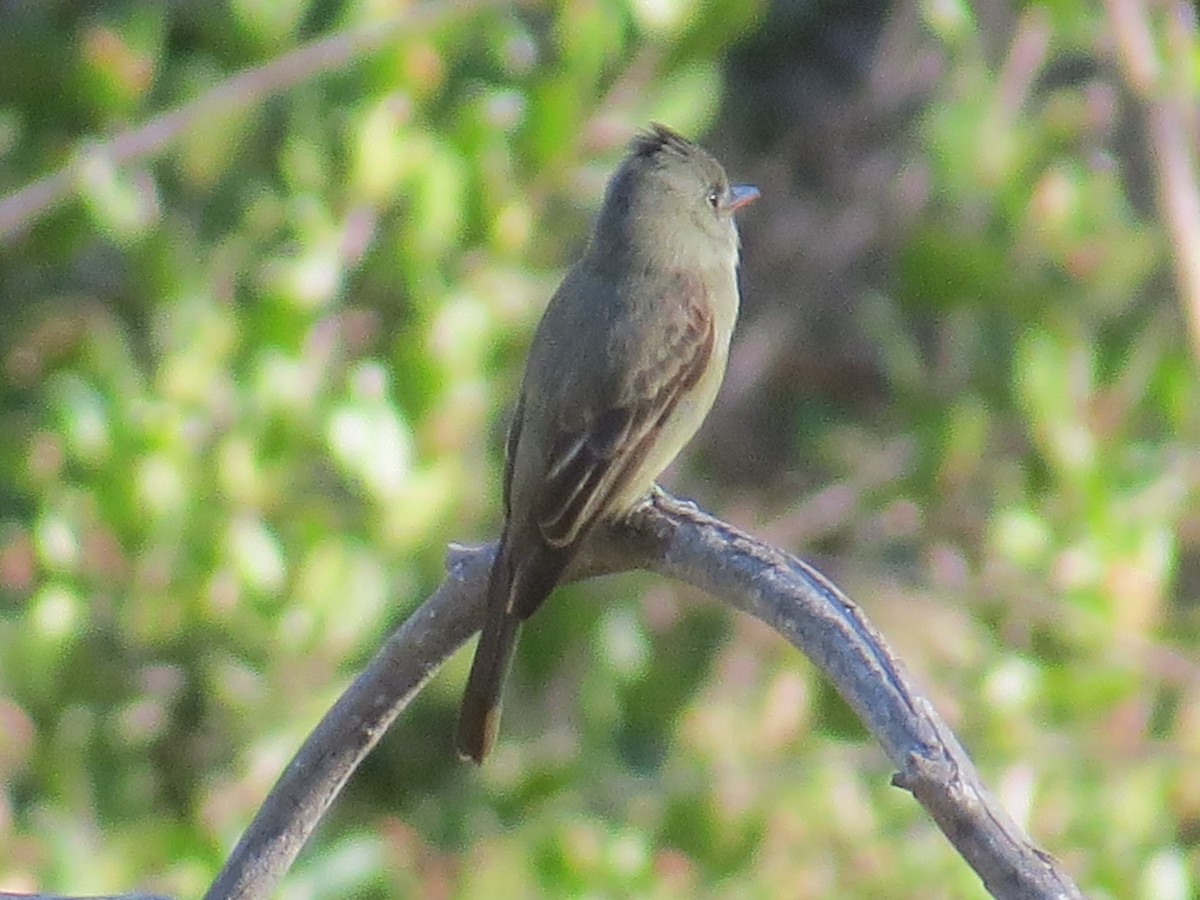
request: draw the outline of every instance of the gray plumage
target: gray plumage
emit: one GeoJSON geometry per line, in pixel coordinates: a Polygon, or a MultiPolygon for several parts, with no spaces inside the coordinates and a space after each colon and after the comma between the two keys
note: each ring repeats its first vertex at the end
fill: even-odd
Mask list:
{"type": "Polygon", "coordinates": [[[521,623],[538,609],[595,523],[625,515],[696,431],[710,408],[725,373],[728,346],[738,311],[737,267],[738,239],[732,213],[758,196],[752,187],[730,187],[723,168],[710,154],[661,125],[634,138],[629,153],[611,179],[588,246],[551,299],[531,344],[520,395],[508,438],[504,482],[505,523],[487,592],[487,614],[461,707],[457,742],[460,755],[481,762],[494,742],[499,721],[501,691],[521,623]]]}

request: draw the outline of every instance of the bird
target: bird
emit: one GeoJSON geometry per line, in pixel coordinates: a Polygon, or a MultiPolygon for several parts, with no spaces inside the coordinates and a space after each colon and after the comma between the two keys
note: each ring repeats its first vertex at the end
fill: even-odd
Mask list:
{"type": "Polygon", "coordinates": [[[506,444],[503,490],[504,525],[486,586],[485,618],[460,707],[456,743],[460,757],[482,764],[495,742],[499,727],[502,690],[522,624],[540,608],[591,531],[599,523],[620,520],[651,492],[658,477],[695,433],[712,406],[723,378],[740,302],[737,274],[740,242],[733,215],[760,196],[752,185],[731,185],[722,165],[707,151],[666,126],[655,123],[632,138],[626,155],[610,178],[588,242],[550,300],[532,340],[506,444]]]}

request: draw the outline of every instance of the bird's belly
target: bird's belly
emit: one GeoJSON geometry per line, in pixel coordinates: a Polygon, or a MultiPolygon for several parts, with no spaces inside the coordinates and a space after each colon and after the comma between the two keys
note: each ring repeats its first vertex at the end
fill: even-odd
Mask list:
{"type": "Polygon", "coordinates": [[[648,493],[655,481],[697,431],[712,407],[723,379],[727,362],[728,347],[719,345],[714,350],[712,359],[693,389],[682,396],[675,408],[663,424],[645,457],[616,495],[609,509],[615,514],[622,514],[648,493]]]}

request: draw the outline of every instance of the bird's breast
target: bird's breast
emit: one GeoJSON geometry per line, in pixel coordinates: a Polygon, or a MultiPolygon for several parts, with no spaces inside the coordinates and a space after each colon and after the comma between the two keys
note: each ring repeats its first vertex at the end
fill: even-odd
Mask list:
{"type": "Polygon", "coordinates": [[[614,511],[627,509],[647,493],[658,477],[696,433],[714,404],[726,371],[729,346],[738,310],[738,294],[735,276],[731,273],[727,279],[713,279],[714,288],[705,297],[713,320],[714,338],[706,365],[694,385],[683,394],[668,417],[662,422],[658,433],[645,457],[609,507],[614,511]]]}

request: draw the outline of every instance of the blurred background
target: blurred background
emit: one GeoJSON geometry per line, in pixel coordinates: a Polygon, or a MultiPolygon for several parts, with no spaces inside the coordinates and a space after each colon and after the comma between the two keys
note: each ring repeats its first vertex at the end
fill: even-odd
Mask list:
{"type": "MultiPolygon", "coordinates": [[[[764,197],[743,216],[743,312],[724,393],[704,429],[664,483],[761,538],[813,560],[865,608],[955,729],[1006,806],[1095,898],[1200,897],[1200,452],[1200,230],[1193,160],[1199,55],[1189,3],[1031,3],[625,0],[435,3],[397,28],[407,4],[385,0],[229,0],[219,4],[0,0],[0,890],[98,894],[140,888],[198,897],[303,737],[386,636],[440,582],[445,544],[496,535],[503,436],[530,332],[564,269],[583,244],[606,178],[635,129],[660,120],[700,140],[764,197]]],[[[524,634],[497,753],[480,771],[454,759],[451,733],[469,651],[447,664],[367,761],[283,886],[287,898],[619,897],[984,898],[983,888],[910,796],[889,786],[892,767],[822,677],[775,634],[712,599],[642,574],[561,589],[524,634]]]]}

